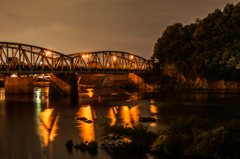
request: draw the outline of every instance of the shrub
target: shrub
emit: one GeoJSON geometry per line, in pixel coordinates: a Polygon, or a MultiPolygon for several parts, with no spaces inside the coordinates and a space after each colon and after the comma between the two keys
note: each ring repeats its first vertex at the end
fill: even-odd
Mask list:
{"type": "Polygon", "coordinates": [[[205,131],[203,132],[195,138],[193,143],[189,148],[185,150],[184,154],[186,155],[204,157],[211,157],[213,156],[218,157],[221,150],[221,147],[224,143],[227,132],[228,133],[226,129],[222,126],[219,127],[209,131],[205,131]]]}
{"type": "Polygon", "coordinates": [[[107,122],[103,124],[103,129],[101,134],[102,138],[105,142],[105,140],[115,141],[118,139],[129,139],[131,143],[132,146],[136,148],[150,149],[150,147],[156,138],[156,133],[148,130],[148,126],[145,126],[141,123],[132,127],[129,127],[128,124],[122,125],[116,125],[110,126],[107,122]]]}
{"type": "Polygon", "coordinates": [[[172,154],[182,154],[184,150],[190,146],[193,142],[195,137],[199,135],[201,132],[209,130],[213,128],[214,126],[208,120],[204,120],[195,116],[189,116],[191,117],[187,118],[180,117],[177,121],[173,122],[173,123],[167,131],[166,137],[164,141],[164,146],[165,152],[172,154]]]}

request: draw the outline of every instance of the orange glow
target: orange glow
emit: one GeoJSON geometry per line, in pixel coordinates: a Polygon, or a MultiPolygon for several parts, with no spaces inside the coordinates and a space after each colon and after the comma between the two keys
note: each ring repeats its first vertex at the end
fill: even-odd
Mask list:
{"type": "Polygon", "coordinates": [[[16,74],[13,74],[9,77],[17,77],[17,75],[16,74]]]}
{"type": "Polygon", "coordinates": [[[46,126],[48,128],[50,128],[51,123],[49,121],[50,115],[51,115],[53,111],[53,107],[52,109],[46,109],[42,112],[40,113],[40,117],[42,121],[46,126]]]}
{"type": "Polygon", "coordinates": [[[132,127],[131,120],[130,111],[128,106],[123,106],[121,107],[120,108],[120,112],[119,110],[120,116],[121,119],[122,117],[123,123],[124,124],[128,123],[130,127],[131,125],[132,127]]]}
{"type": "Polygon", "coordinates": [[[57,127],[58,118],[60,117],[57,116],[52,127],[52,129],[50,133],[50,137],[49,137],[51,142],[55,140],[54,139],[57,135],[56,130],[57,132],[58,126],[57,127]]]}
{"type": "Polygon", "coordinates": [[[88,57],[88,55],[85,56],[88,57]]]}
{"type": "Polygon", "coordinates": [[[117,108],[119,107],[114,107],[112,108],[115,115],[116,114],[118,113],[118,112],[117,108]]]}
{"type": "Polygon", "coordinates": [[[111,125],[115,125],[116,121],[116,118],[114,112],[114,108],[110,108],[108,114],[110,115],[108,116],[111,120],[110,126],[111,125]]]}
{"type": "Polygon", "coordinates": [[[151,113],[158,113],[158,107],[157,107],[154,105],[150,105],[150,109],[151,113]]]}
{"type": "Polygon", "coordinates": [[[57,132],[56,134],[58,127],[57,125],[58,119],[60,117],[56,116],[55,118],[51,117],[51,115],[53,111],[53,109],[45,109],[44,111],[40,113],[40,117],[42,121],[39,127],[40,133],[43,138],[43,140],[45,147],[47,147],[50,140],[52,142],[57,135],[57,132]],[[54,120],[54,121],[51,120],[55,119],[54,120]],[[54,122],[53,124],[51,123],[54,122]]]}
{"type": "Polygon", "coordinates": [[[82,55],[83,58],[85,58],[85,55],[82,55]]]}
{"type": "Polygon", "coordinates": [[[135,124],[138,123],[139,119],[140,112],[139,107],[139,105],[135,105],[137,106],[133,106],[130,110],[132,118],[135,124]]]}
{"type": "Polygon", "coordinates": [[[47,51],[46,56],[50,55],[52,53],[49,51],[47,51]]]}
{"type": "Polygon", "coordinates": [[[133,55],[131,55],[130,58],[133,59],[133,55]]]}
{"type": "Polygon", "coordinates": [[[113,60],[116,60],[116,58],[117,57],[113,56],[113,60]]]}
{"type": "Polygon", "coordinates": [[[151,123],[150,126],[152,127],[156,127],[156,123],[151,123]]]}
{"type": "MultiPolygon", "coordinates": [[[[76,120],[76,121],[78,125],[77,128],[78,126],[80,133],[79,132],[80,137],[84,140],[82,141],[88,141],[95,140],[94,120],[92,123],[86,123],[80,120],[76,120]]],[[[88,107],[80,107],[77,113],[77,117],[86,117],[88,119],[93,120],[93,116],[91,106],[86,106],[88,107]]]]}
{"type": "Polygon", "coordinates": [[[92,91],[95,89],[86,89],[88,92],[89,97],[92,97],[94,93],[92,91]]]}

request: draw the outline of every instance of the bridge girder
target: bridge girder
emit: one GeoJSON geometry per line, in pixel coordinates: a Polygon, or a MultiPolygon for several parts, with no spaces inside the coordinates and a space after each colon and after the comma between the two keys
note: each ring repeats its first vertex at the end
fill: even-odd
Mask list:
{"type": "Polygon", "coordinates": [[[41,47],[30,45],[18,43],[6,42],[0,42],[0,73],[79,73],[85,73],[115,73],[138,72],[144,72],[150,66],[147,60],[139,56],[130,53],[118,51],[106,51],[88,52],[84,52],[66,55],[53,50],[41,47]]]}

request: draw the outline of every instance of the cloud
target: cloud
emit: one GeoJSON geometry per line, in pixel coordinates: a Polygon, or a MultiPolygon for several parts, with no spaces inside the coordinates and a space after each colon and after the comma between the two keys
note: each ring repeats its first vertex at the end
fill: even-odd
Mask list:
{"type": "Polygon", "coordinates": [[[177,22],[181,22],[185,25],[194,22],[196,18],[202,18],[206,17],[208,13],[212,12],[217,8],[223,8],[227,2],[233,3],[237,3],[237,0],[180,0],[126,0],[63,0],[13,0],[1,0],[0,3],[0,42],[4,40],[30,44],[49,48],[64,53],[71,53],[85,51],[114,50],[133,52],[146,58],[150,57],[153,52],[153,46],[157,39],[162,33],[167,26],[177,22]]]}

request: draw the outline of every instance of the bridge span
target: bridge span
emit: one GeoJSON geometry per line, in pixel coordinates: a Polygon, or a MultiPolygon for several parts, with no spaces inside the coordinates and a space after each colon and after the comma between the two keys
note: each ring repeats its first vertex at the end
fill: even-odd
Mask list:
{"type": "MultiPolygon", "coordinates": [[[[130,53],[118,51],[107,51],[87,52],[83,52],[72,54],[65,54],[41,47],[30,45],[18,43],[6,42],[0,42],[0,74],[12,74],[10,73],[27,74],[51,73],[49,85],[49,94],[56,95],[78,95],[77,81],[81,78],[77,79],[75,73],[90,73],[115,74],[113,78],[118,80],[122,75],[119,74],[140,73],[144,73],[150,66],[150,62],[147,60],[139,56],[130,53]]],[[[16,77],[18,78],[5,77],[5,93],[10,94],[33,94],[33,77],[16,77]]],[[[104,79],[106,81],[110,81],[108,78],[108,80],[104,79]]],[[[129,77],[130,81],[130,74],[129,77]]]]}
{"type": "Polygon", "coordinates": [[[95,73],[140,73],[145,72],[150,65],[149,61],[139,56],[130,53],[118,51],[105,51],[87,52],[83,52],[71,54],[65,54],[45,48],[36,46],[18,43],[8,42],[0,42],[0,74],[11,73],[24,73],[28,74],[35,73],[95,73]]]}

